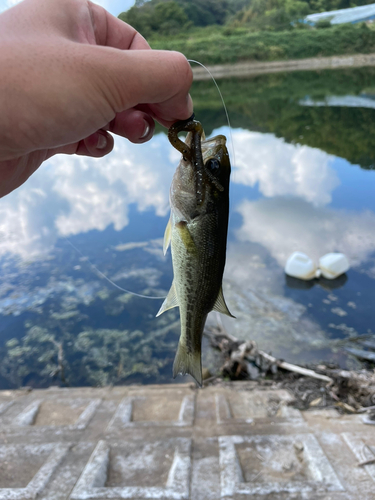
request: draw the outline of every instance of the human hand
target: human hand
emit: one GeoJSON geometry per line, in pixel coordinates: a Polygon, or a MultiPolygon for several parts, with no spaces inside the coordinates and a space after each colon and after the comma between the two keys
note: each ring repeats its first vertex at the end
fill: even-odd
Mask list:
{"type": "Polygon", "coordinates": [[[186,58],[177,52],[151,50],[145,39],[130,26],[111,15],[100,6],[84,0],[26,0],[0,15],[0,198],[20,185],[48,158],[58,153],[75,154],[98,157],[108,154],[113,149],[113,139],[107,130],[138,144],[152,138],[155,120],[168,127],[177,120],[188,118],[194,110],[188,93],[192,80],[192,73],[186,58]]]}

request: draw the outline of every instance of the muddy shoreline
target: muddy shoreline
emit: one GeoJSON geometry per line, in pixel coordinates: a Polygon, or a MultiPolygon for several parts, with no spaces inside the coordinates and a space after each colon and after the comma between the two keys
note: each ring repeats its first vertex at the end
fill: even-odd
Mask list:
{"type": "MultiPolygon", "coordinates": [[[[270,73],[286,72],[293,71],[308,71],[328,69],[350,68],[371,66],[375,66],[375,54],[356,54],[351,55],[324,57],[288,60],[257,62],[250,61],[232,64],[212,65],[208,66],[208,68],[214,78],[227,78],[252,76],[270,73]]],[[[212,77],[204,68],[193,65],[194,80],[208,80],[212,77]]]]}

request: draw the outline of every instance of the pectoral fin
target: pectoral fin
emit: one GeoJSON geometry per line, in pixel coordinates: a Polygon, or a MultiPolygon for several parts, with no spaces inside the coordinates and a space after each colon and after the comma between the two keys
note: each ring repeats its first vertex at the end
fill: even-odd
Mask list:
{"type": "Polygon", "coordinates": [[[223,294],[222,287],[221,287],[213,309],[214,310],[227,315],[233,318],[236,318],[230,312],[226,304],[223,294]]]}
{"type": "Polygon", "coordinates": [[[171,241],[171,218],[170,218],[167,224],[164,235],[163,248],[163,254],[165,255],[167,251],[171,241]]]}
{"type": "Polygon", "coordinates": [[[187,226],[187,222],[183,221],[181,221],[176,224],[177,231],[186,249],[190,254],[194,254],[197,252],[197,248],[187,226]]]}
{"type": "Polygon", "coordinates": [[[156,316],[157,317],[161,315],[164,312],[179,305],[178,301],[174,284],[172,281],[172,285],[168,294],[161,307],[156,316]]]}

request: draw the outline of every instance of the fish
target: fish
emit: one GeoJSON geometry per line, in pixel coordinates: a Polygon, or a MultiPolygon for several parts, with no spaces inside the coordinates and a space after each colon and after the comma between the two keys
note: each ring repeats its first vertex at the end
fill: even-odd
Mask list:
{"type": "Polygon", "coordinates": [[[204,327],[208,313],[215,310],[234,318],[228,308],[223,295],[222,280],[225,265],[229,210],[229,186],[231,167],[224,134],[206,140],[201,122],[195,120],[194,115],[190,119],[177,122],[170,127],[168,134],[169,142],[183,155],[173,177],[170,192],[171,215],[165,231],[163,249],[165,255],[171,245],[173,272],[174,277],[170,290],[157,315],[177,306],[180,311],[181,332],[173,367],[173,379],[179,374],[189,374],[194,378],[198,385],[202,387],[201,345],[204,327]],[[184,143],[177,135],[182,132],[188,132],[184,143]]]}

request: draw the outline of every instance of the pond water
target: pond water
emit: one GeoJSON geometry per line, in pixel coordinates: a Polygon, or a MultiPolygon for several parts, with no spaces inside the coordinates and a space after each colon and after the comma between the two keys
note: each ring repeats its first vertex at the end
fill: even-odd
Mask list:
{"type": "MultiPolygon", "coordinates": [[[[257,340],[259,347],[291,362],[304,363],[330,361],[349,368],[358,366],[358,361],[344,353],[337,340],[374,332],[375,270],[375,109],[375,72],[372,68],[352,71],[311,72],[271,75],[248,79],[219,81],[231,117],[233,141],[231,199],[227,260],[223,290],[235,319],[221,317],[227,331],[240,338],[257,340]],[[298,249],[316,260],[329,251],[345,252],[352,266],[346,275],[333,282],[313,281],[303,288],[297,281],[287,280],[282,270],[289,255],[298,249]]],[[[179,314],[176,308],[155,319],[162,300],[149,300],[131,295],[113,285],[145,295],[165,297],[172,280],[171,258],[162,254],[162,238],[169,215],[169,186],[180,156],[168,142],[165,132],[159,128],[150,143],[136,146],[117,137],[114,151],[104,159],[61,156],[50,159],[25,185],[0,201],[0,389],[23,386],[44,387],[52,384],[73,386],[130,383],[172,383],[172,366],[179,335],[179,314]]],[[[231,138],[219,98],[212,82],[195,82],[192,90],[196,115],[209,135],[223,134],[231,138]]],[[[218,358],[204,341],[203,364],[214,371],[218,358]]],[[[216,323],[219,319],[213,314],[209,321],[216,323]]]]}

